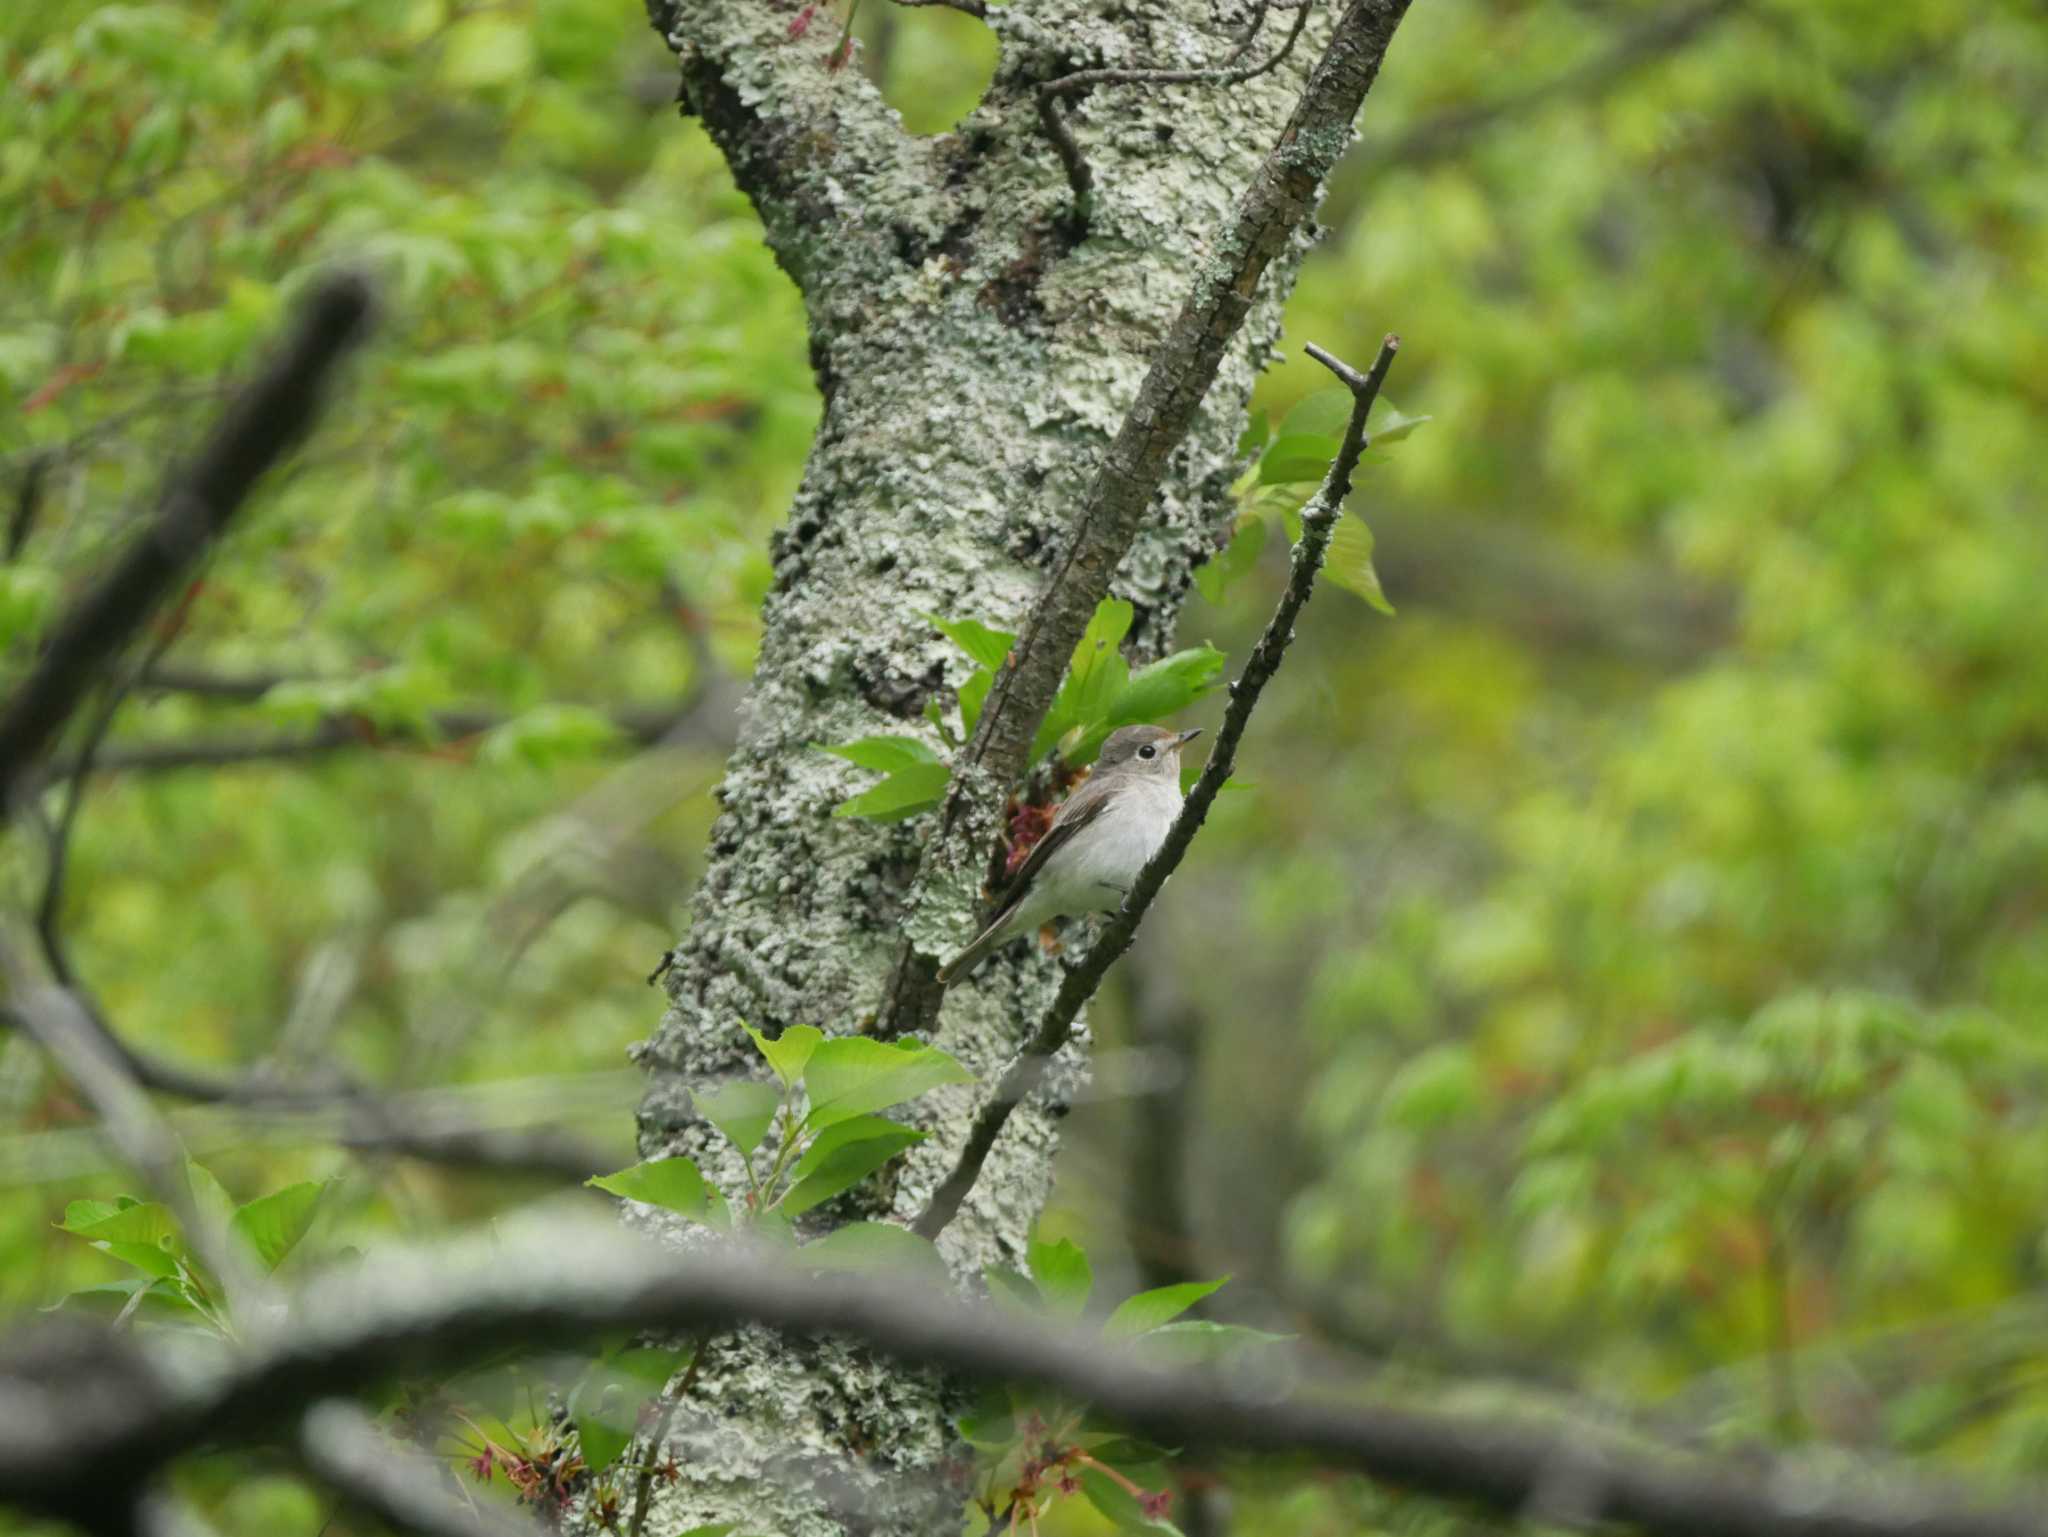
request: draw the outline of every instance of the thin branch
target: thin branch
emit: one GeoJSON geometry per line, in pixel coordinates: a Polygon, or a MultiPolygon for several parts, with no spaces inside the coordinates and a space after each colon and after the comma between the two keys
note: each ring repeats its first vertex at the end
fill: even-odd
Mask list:
{"type": "MultiPolygon", "coordinates": [[[[297,759],[359,748],[420,747],[457,742],[487,733],[517,718],[509,713],[471,709],[440,712],[428,718],[423,729],[400,725],[380,727],[357,715],[329,716],[308,731],[180,741],[117,743],[102,748],[92,765],[99,772],[160,772],[191,768],[208,768],[297,759]]],[[[697,714],[694,701],[683,706],[633,707],[615,711],[609,719],[622,738],[637,746],[654,745],[697,714]]],[[[56,774],[75,771],[75,759],[55,767],[56,774]]]]}
{"type": "MultiPolygon", "coordinates": [[[[1320,189],[1342,149],[1410,0],[1348,0],[1286,128],[1248,183],[1229,225],[1211,242],[1218,259],[1204,263],[1150,365],[1116,438],[1102,457],[1074,518],[1073,532],[986,698],[972,738],[954,757],[953,774],[910,898],[911,903],[949,899],[965,872],[979,867],[973,832],[989,829],[998,798],[1021,776],[1037,724],[1054,696],[1063,669],[1140,525],[1232,342],[1250,312],[1265,271],[1309,217],[1320,189]]],[[[886,1038],[931,1025],[943,993],[936,983],[937,960],[906,942],[875,1032],[886,1038]]]]}
{"type": "Polygon", "coordinates": [[[1353,408],[1342,443],[1320,489],[1301,513],[1302,533],[1294,551],[1290,579],[1265,630],[1232,689],[1225,719],[1204,767],[1160,849],[1139,874],[1121,907],[1083,959],[1067,968],[1051,1006],[978,1115],[954,1167],[912,1227],[925,1238],[935,1238],[959,1212],[1011,1112],[1038,1084],[1050,1059],[1065,1045],[1075,1020],[1110,967],[1129,946],[1150,903],[1181,860],[1234,766],[1235,753],[1265,684],[1273,677],[1293,636],[1296,619],[1307,600],[1367,440],[1364,423],[1400,343],[1389,334],[1369,371],[1362,376],[1313,344],[1306,350],[1352,390],[1353,408]]]}
{"type": "Polygon", "coordinates": [[[10,563],[19,556],[33,528],[41,503],[53,457],[48,451],[40,451],[29,457],[23,467],[17,484],[14,505],[9,518],[4,546],[0,551],[0,559],[10,563]]]}
{"type": "Polygon", "coordinates": [[[1272,70],[1291,54],[1304,28],[1311,5],[1305,0],[1294,8],[1294,22],[1285,40],[1262,61],[1246,66],[1237,65],[1262,27],[1270,5],[1259,2],[1243,37],[1223,64],[1203,69],[1101,68],[1075,72],[1039,85],[1035,98],[1041,123],[1056,149],[1074,196],[1073,223],[1077,233],[1085,233],[1092,221],[1094,172],[1073,132],[1056,105],[1058,98],[1071,97],[1099,85],[1236,85],[1272,70]]]}
{"type": "Polygon", "coordinates": [[[372,300],[367,282],[352,274],[329,278],[300,306],[286,341],[252,381],[236,395],[190,467],[172,476],[148,529],[132,539],[109,571],[58,619],[35,666],[0,711],[0,808],[9,804],[26,774],[62,729],[95,679],[226,529],[258,479],[309,430],[335,367],[367,332],[372,300]]]}
{"type": "MultiPolygon", "coordinates": [[[[631,1154],[581,1138],[566,1128],[628,1110],[644,1090],[646,1080],[636,1069],[624,1069],[450,1085],[377,1094],[336,1088],[304,1090],[298,1098],[254,1103],[214,1102],[166,1112],[178,1141],[196,1157],[234,1149],[295,1147],[331,1142],[361,1153],[399,1156],[458,1168],[537,1175],[572,1183],[617,1168],[631,1154]]],[[[0,1136],[0,1187],[70,1182],[101,1174],[109,1165],[99,1140],[85,1127],[57,1127],[0,1136]]]]}
{"type": "Polygon", "coordinates": [[[1161,1444],[1240,1452],[1293,1452],[1411,1489],[1518,1514],[1570,1480],[1577,1519],[1635,1524],[1660,1537],[2045,1537],[2048,1492],[2016,1486],[1996,1505],[1887,1464],[1833,1457],[1824,1462],[1758,1457],[1737,1462],[1685,1456],[1564,1417],[1492,1416],[1415,1406],[1381,1397],[1277,1392],[1270,1374],[1159,1369],[1141,1351],[1069,1325],[1025,1318],[893,1275],[813,1274],[769,1251],[675,1250],[631,1237],[614,1220],[555,1217],[483,1238],[418,1250],[394,1246],[307,1288],[293,1314],[237,1356],[170,1362],[53,1324],[19,1337],[0,1383],[0,1499],[62,1518],[105,1508],[109,1467],[144,1477],[196,1448],[264,1442],[319,1400],[369,1391],[395,1374],[449,1369],[502,1355],[508,1340],[539,1351],[616,1330],[725,1330],[750,1322],[798,1334],[853,1337],[892,1357],[986,1380],[1044,1385],[1161,1444]]]}
{"type": "Polygon", "coordinates": [[[521,1511],[494,1504],[485,1511],[461,1499],[448,1488],[446,1469],[382,1432],[374,1421],[351,1403],[327,1399],[312,1406],[302,1418],[298,1450],[309,1471],[351,1503],[399,1531],[426,1537],[542,1537],[543,1528],[521,1511]]]}

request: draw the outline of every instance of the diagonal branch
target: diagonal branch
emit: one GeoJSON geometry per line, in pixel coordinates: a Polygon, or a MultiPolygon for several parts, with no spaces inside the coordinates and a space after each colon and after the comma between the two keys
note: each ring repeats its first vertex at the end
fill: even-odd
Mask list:
{"type": "Polygon", "coordinates": [[[1076,1018],[1115,961],[1128,949],[1149,905],[1178,865],[1233,768],[1237,748],[1264,687],[1278,669],[1314,583],[1361,454],[1368,445],[1364,425],[1400,343],[1389,334],[1369,371],[1362,376],[1316,346],[1306,349],[1353,392],[1353,406],[1342,443],[1318,493],[1301,511],[1302,534],[1294,550],[1290,578],[1272,617],[1231,691],[1225,719],[1203,770],[1162,845],[1140,873],[1120,909],[1082,960],[1067,969],[1051,1006],[978,1115],[954,1167],[912,1227],[919,1235],[933,1239],[949,1224],[972,1189],[997,1138],[1013,1110],[1039,1082],[1050,1059],[1066,1044],[1076,1018]]]}
{"type": "Polygon", "coordinates": [[[1343,1396],[1276,1390],[1269,1374],[1160,1369],[1139,1350],[1066,1325],[1024,1318],[892,1275],[811,1274],[770,1251],[704,1248],[684,1254],[629,1236],[611,1219],[553,1216],[522,1231],[428,1249],[390,1249],[307,1288],[292,1316],[236,1356],[171,1363],[106,1338],[49,1325],[16,1339],[0,1382],[0,1500],[59,1517],[106,1520],[112,1468],[138,1482],[199,1447],[266,1442],[318,1401],[367,1392],[396,1374],[455,1367],[501,1356],[510,1340],[536,1351],[619,1330],[699,1331],[755,1323],[795,1334],[852,1336],[894,1359],[940,1367],[984,1380],[1044,1385],[1161,1444],[1243,1452],[1293,1452],[1427,1494],[1467,1500],[1513,1517],[1569,1491],[1573,1521],[1633,1523],[1660,1537],[2048,1537],[2048,1494],[2017,1487],[1998,1505],[1891,1465],[1751,1457],[1739,1462],[1687,1456],[1568,1417],[1485,1415],[1419,1406],[1355,1389],[1343,1396]]]}
{"type": "MultiPolygon", "coordinates": [[[[1352,136],[1352,126],[1410,0],[1348,0],[1287,127],[1245,188],[1230,225],[1211,242],[1216,256],[1204,265],[1153,360],[1116,438],[1104,455],[1074,519],[1073,533],[984,703],[973,737],[955,757],[952,779],[913,891],[912,903],[932,899],[946,877],[977,868],[969,837],[1024,768],[1035,727],[1055,694],[1061,670],[1129,548],[1166,473],[1169,457],[1183,441],[1234,337],[1248,316],[1267,268],[1309,218],[1323,182],[1352,136]]],[[[877,1031],[886,1037],[929,1026],[937,1011],[936,960],[906,942],[877,1031]]]]}
{"type": "Polygon", "coordinates": [[[130,542],[116,562],[56,623],[33,670],[0,709],[0,809],[9,804],[28,771],[67,723],[93,682],[226,529],[256,483],[310,428],[336,366],[366,336],[371,308],[370,288],[353,274],[328,279],[300,306],[284,344],[232,401],[194,461],[170,479],[149,527],[130,542]]]}

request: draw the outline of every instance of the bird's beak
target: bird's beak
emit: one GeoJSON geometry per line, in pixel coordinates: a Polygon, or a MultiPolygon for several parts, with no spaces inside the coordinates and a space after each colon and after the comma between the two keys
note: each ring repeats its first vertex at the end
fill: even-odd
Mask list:
{"type": "Polygon", "coordinates": [[[1174,744],[1176,750],[1184,746],[1196,737],[1202,734],[1203,728],[1195,728],[1179,733],[1174,744]]]}

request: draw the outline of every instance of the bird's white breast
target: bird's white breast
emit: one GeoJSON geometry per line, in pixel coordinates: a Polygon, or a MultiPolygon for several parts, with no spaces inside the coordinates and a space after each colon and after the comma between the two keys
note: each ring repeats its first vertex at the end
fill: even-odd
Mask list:
{"type": "Polygon", "coordinates": [[[1046,911],[1066,914],[1115,909],[1149,859],[1158,851],[1181,808],[1182,799],[1177,782],[1163,777],[1157,780],[1138,780],[1120,788],[1111,804],[1067,844],[1050,855],[1035,884],[1045,886],[1046,911]]]}

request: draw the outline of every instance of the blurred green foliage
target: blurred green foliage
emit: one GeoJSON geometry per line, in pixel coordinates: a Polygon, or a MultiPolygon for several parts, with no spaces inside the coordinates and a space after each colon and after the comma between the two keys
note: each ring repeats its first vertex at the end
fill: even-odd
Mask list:
{"type": "MultiPolygon", "coordinates": [[[[1373,528],[1394,622],[1335,592],[1318,601],[1243,750],[1242,775],[1156,914],[1123,1013],[1141,1029],[1166,971],[1193,996],[1200,1066],[1179,1123],[1195,1231],[1129,1230],[1138,1259],[1241,1274],[1218,1313],[1364,1341],[1410,1365],[1542,1375],[1719,1433],[1834,1438],[2005,1471],[2048,1472],[2040,1290],[2048,1263],[2048,716],[2041,446],[2048,438],[2048,23],[2024,0],[1428,1],[1405,21],[1258,404],[1277,423],[1328,383],[1300,342],[1363,362],[1388,328],[1406,339],[1391,393],[1433,425],[1363,471],[1346,524],[1373,528]]],[[[167,664],[268,684],[241,698],[144,685],[115,722],[114,751],[297,733],[340,719],[359,746],[310,756],[99,778],[78,826],[64,915],[78,965],[137,1043],[199,1062],[340,1060],[368,1075],[573,1102],[627,1162],[629,1093],[603,1079],[655,1015],[640,979],[680,922],[723,748],[689,743],[616,781],[621,711],[680,706],[751,663],[767,551],[816,419],[798,303],[701,133],[672,114],[673,62],[631,5],[604,0],[321,0],[112,6],[50,0],[0,16],[0,440],[10,544],[0,567],[0,683],[18,675],[56,604],[129,528],[294,290],[329,261],[366,261],[389,281],[388,320],[332,416],[175,611],[167,664]]],[[[19,1040],[4,1047],[0,1299],[25,1306],[120,1272],[56,1226],[67,1202],[122,1188],[63,1138],[81,1112],[19,1040]]],[[[345,1171],[320,1220],[354,1240],[476,1216],[532,1187],[239,1141],[232,1126],[201,1152],[240,1199],[345,1171]]],[[[868,5],[865,60],[924,133],[968,111],[993,51],[971,17],[868,5]]],[[[1186,618],[1183,642],[1243,653],[1283,575],[1261,488],[1289,487],[1278,452],[1186,618]]],[[[1437,1506],[1273,1469],[1239,1484],[1246,1532],[1419,1531],[1457,1523],[1437,1506]]],[[[1087,1231],[1100,1270],[1129,1164],[1102,1161],[1124,1106],[1083,1106],[1054,1224],[1087,1231]]],[[[285,1477],[217,1479],[205,1508],[229,1532],[313,1532],[327,1514],[285,1477]]],[[[20,837],[1,855],[11,901],[34,901],[41,851],[20,837]]]]}

